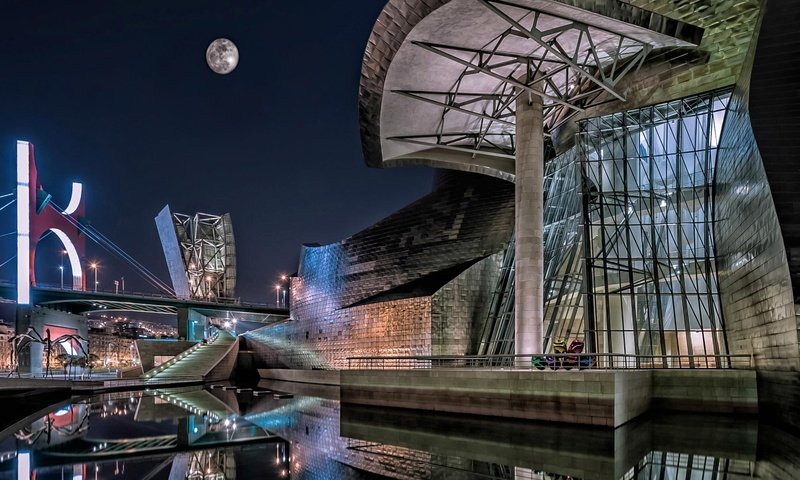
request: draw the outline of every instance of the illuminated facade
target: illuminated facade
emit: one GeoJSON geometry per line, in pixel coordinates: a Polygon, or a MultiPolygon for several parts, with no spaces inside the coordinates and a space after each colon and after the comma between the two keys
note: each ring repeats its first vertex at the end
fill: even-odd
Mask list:
{"type": "Polygon", "coordinates": [[[503,250],[507,247],[513,224],[513,190],[507,182],[474,174],[441,171],[433,192],[372,226],[340,242],[322,246],[308,245],[303,247],[298,275],[291,280],[291,320],[275,326],[268,326],[245,334],[249,347],[257,351],[265,364],[298,368],[347,368],[347,357],[362,355],[405,355],[462,354],[474,352],[500,268],[503,250]]]}
{"type": "Polygon", "coordinates": [[[89,350],[96,358],[96,367],[100,367],[113,369],[133,366],[139,363],[138,355],[134,343],[133,339],[121,337],[121,336],[90,332],[88,340],[89,346],[89,350]]]}
{"type": "Polygon", "coordinates": [[[230,214],[214,215],[198,213],[193,216],[171,212],[169,206],[165,206],[156,218],[156,223],[175,292],[178,298],[209,300],[230,299],[235,297],[236,269],[235,246],[230,214]]]}
{"type": "Polygon", "coordinates": [[[792,185],[777,172],[792,172],[775,154],[771,163],[760,155],[759,146],[792,158],[790,135],[775,135],[765,113],[751,118],[751,110],[787,116],[781,102],[767,95],[768,76],[780,78],[792,59],[773,56],[787,40],[758,25],[792,17],[792,6],[766,6],[760,0],[705,2],[691,0],[608,2],[546,0],[542,1],[390,0],[381,13],[367,45],[362,70],[360,96],[362,142],[367,165],[378,168],[420,164],[476,172],[516,182],[516,247],[507,251],[477,353],[521,353],[519,332],[525,332],[523,351],[551,351],[554,339],[585,339],[588,351],[629,354],[631,366],[726,367],[719,354],[750,354],[760,369],[795,370],[800,364],[791,271],[797,243],[792,241],[797,222],[790,208],[792,185]],[[752,103],[750,79],[763,84],[760,104],[752,103]],[[530,151],[527,140],[538,135],[546,138],[541,152],[530,151]],[[541,315],[527,309],[541,287],[541,315]],[[520,275],[527,280],[540,271],[541,279],[518,288],[520,275]],[[530,193],[538,181],[530,175],[541,175],[543,194],[530,193]],[[540,121],[528,114],[542,107],[540,121]],[[759,131],[770,141],[756,144],[759,131]],[[541,200],[542,217],[533,217],[541,200]],[[534,248],[540,235],[542,253],[534,248]],[[543,172],[530,170],[540,162],[543,172]]]}
{"type": "MultiPolygon", "coordinates": [[[[360,87],[360,117],[365,164],[378,168],[425,165],[494,177],[515,189],[513,239],[484,258],[495,272],[483,275],[481,320],[465,329],[470,339],[462,353],[497,354],[551,352],[555,340],[584,339],[587,352],[625,354],[625,368],[728,368],[728,354],[750,358],[758,373],[759,400],[766,412],[784,411],[798,400],[800,248],[796,195],[800,184],[796,163],[800,140],[793,130],[799,99],[783,92],[796,92],[796,62],[790,30],[800,8],[795,2],[671,0],[592,1],[588,0],[390,0],[378,18],[365,50],[360,87]]],[[[287,324],[280,341],[306,355],[328,358],[329,327],[343,320],[302,309],[308,277],[339,278],[320,291],[340,299],[361,279],[327,272],[324,261],[313,267],[304,262],[293,291],[293,314],[303,311],[308,323],[297,337],[287,324]]],[[[370,356],[400,353],[435,353],[436,321],[424,315],[407,323],[404,313],[429,310],[404,299],[342,306],[334,301],[327,311],[347,316],[349,308],[392,307],[386,318],[375,311],[360,313],[364,325],[391,323],[409,335],[416,331],[431,349],[410,349],[392,332],[373,331],[370,356]]],[[[396,274],[424,265],[421,260],[400,254],[396,274]]],[[[357,344],[342,343],[340,358],[365,354],[357,344]]],[[[403,236],[398,230],[379,241],[375,253],[403,236]]],[[[453,325],[468,318],[453,310],[444,325],[453,325]]],[[[329,245],[315,254],[334,254],[337,248],[329,245]]],[[[318,362],[319,366],[339,368],[343,363],[318,362]]],[[[798,426],[799,418],[781,418],[798,426]]]]}

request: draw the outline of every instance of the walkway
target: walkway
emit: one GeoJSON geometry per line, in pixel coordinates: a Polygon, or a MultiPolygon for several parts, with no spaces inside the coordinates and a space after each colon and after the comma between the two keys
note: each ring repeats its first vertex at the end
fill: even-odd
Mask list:
{"type": "Polygon", "coordinates": [[[157,367],[145,373],[144,377],[147,383],[156,383],[171,380],[179,381],[202,380],[219,364],[224,360],[238,339],[229,332],[222,330],[206,344],[198,344],[157,367]]]}

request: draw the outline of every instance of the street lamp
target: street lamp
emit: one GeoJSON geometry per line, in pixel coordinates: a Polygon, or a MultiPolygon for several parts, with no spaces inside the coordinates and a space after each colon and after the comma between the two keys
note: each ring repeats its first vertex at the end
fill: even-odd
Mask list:
{"type": "Polygon", "coordinates": [[[98,284],[98,263],[94,262],[90,264],[90,266],[94,271],[94,292],[97,292],[98,284]]]}
{"type": "Polygon", "coordinates": [[[275,285],[276,293],[276,306],[280,307],[280,292],[281,288],[280,285],[275,285]]]}
{"type": "Polygon", "coordinates": [[[60,269],[61,279],[61,288],[63,291],[64,287],[64,255],[68,252],[65,252],[67,251],[62,249],[60,252],[61,256],[61,264],[59,268],[60,269]]]}

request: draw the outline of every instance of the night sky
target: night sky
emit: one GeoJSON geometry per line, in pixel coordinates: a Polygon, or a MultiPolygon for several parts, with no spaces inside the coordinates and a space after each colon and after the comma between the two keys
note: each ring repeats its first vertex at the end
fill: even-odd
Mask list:
{"type": "MultiPolygon", "coordinates": [[[[67,205],[70,181],[83,181],[88,217],[95,227],[163,279],[168,277],[153,219],[165,204],[182,213],[202,212],[232,215],[238,257],[238,296],[252,301],[274,301],[273,284],[279,274],[296,272],[301,243],[331,243],[354,233],[427,193],[431,185],[431,169],[368,169],[364,164],[360,147],[357,100],[361,61],[366,41],[385,0],[277,2],[134,1],[94,2],[3,1],[0,7],[0,160],[0,194],[14,189],[15,139],[34,142],[41,181],[59,205],[67,205]],[[205,63],[205,50],[218,36],[233,39],[240,51],[238,68],[229,75],[214,74],[205,63]]],[[[127,290],[153,290],[131,270],[91,243],[88,257],[100,260],[100,288],[113,289],[113,279],[125,275],[127,290]]],[[[58,284],[58,244],[52,235],[39,246],[36,269],[40,282],[58,284]]],[[[0,263],[14,256],[15,241],[11,235],[0,238],[0,263]]],[[[0,212],[1,234],[14,231],[14,206],[0,212]]],[[[0,280],[14,278],[14,261],[0,268],[0,280]]]]}

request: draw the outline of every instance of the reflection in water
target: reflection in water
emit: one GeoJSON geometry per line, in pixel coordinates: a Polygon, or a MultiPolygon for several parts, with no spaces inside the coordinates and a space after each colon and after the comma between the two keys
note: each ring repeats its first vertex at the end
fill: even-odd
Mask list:
{"type": "Polygon", "coordinates": [[[655,452],[649,452],[643,460],[623,478],[627,479],[699,479],[750,478],[753,471],[753,463],[749,461],[683,453],[665,452],[655,452]]]}
{"type": "MultiPolygon", "coordinates": [[[[294,397],[282,399],[229,390],[188,389],[122,393],[66,402],[32,416],[0,438],[0,480],[23,478],[41,480],[59,479],[214,480],[257,479],[364,479],[368,478],[485,480],[490,479],[537,480],[606,479],[642,480],[768,478],[798,478],[797,437],[749,418],[661,416],[630,423],[616,430],[404,411],[340,405],[337,391],[315,388],[308,396],[297,390],[294,397]]],[[[285,385],[262,384],[261,389],[291,388],[285,385]]]]}

